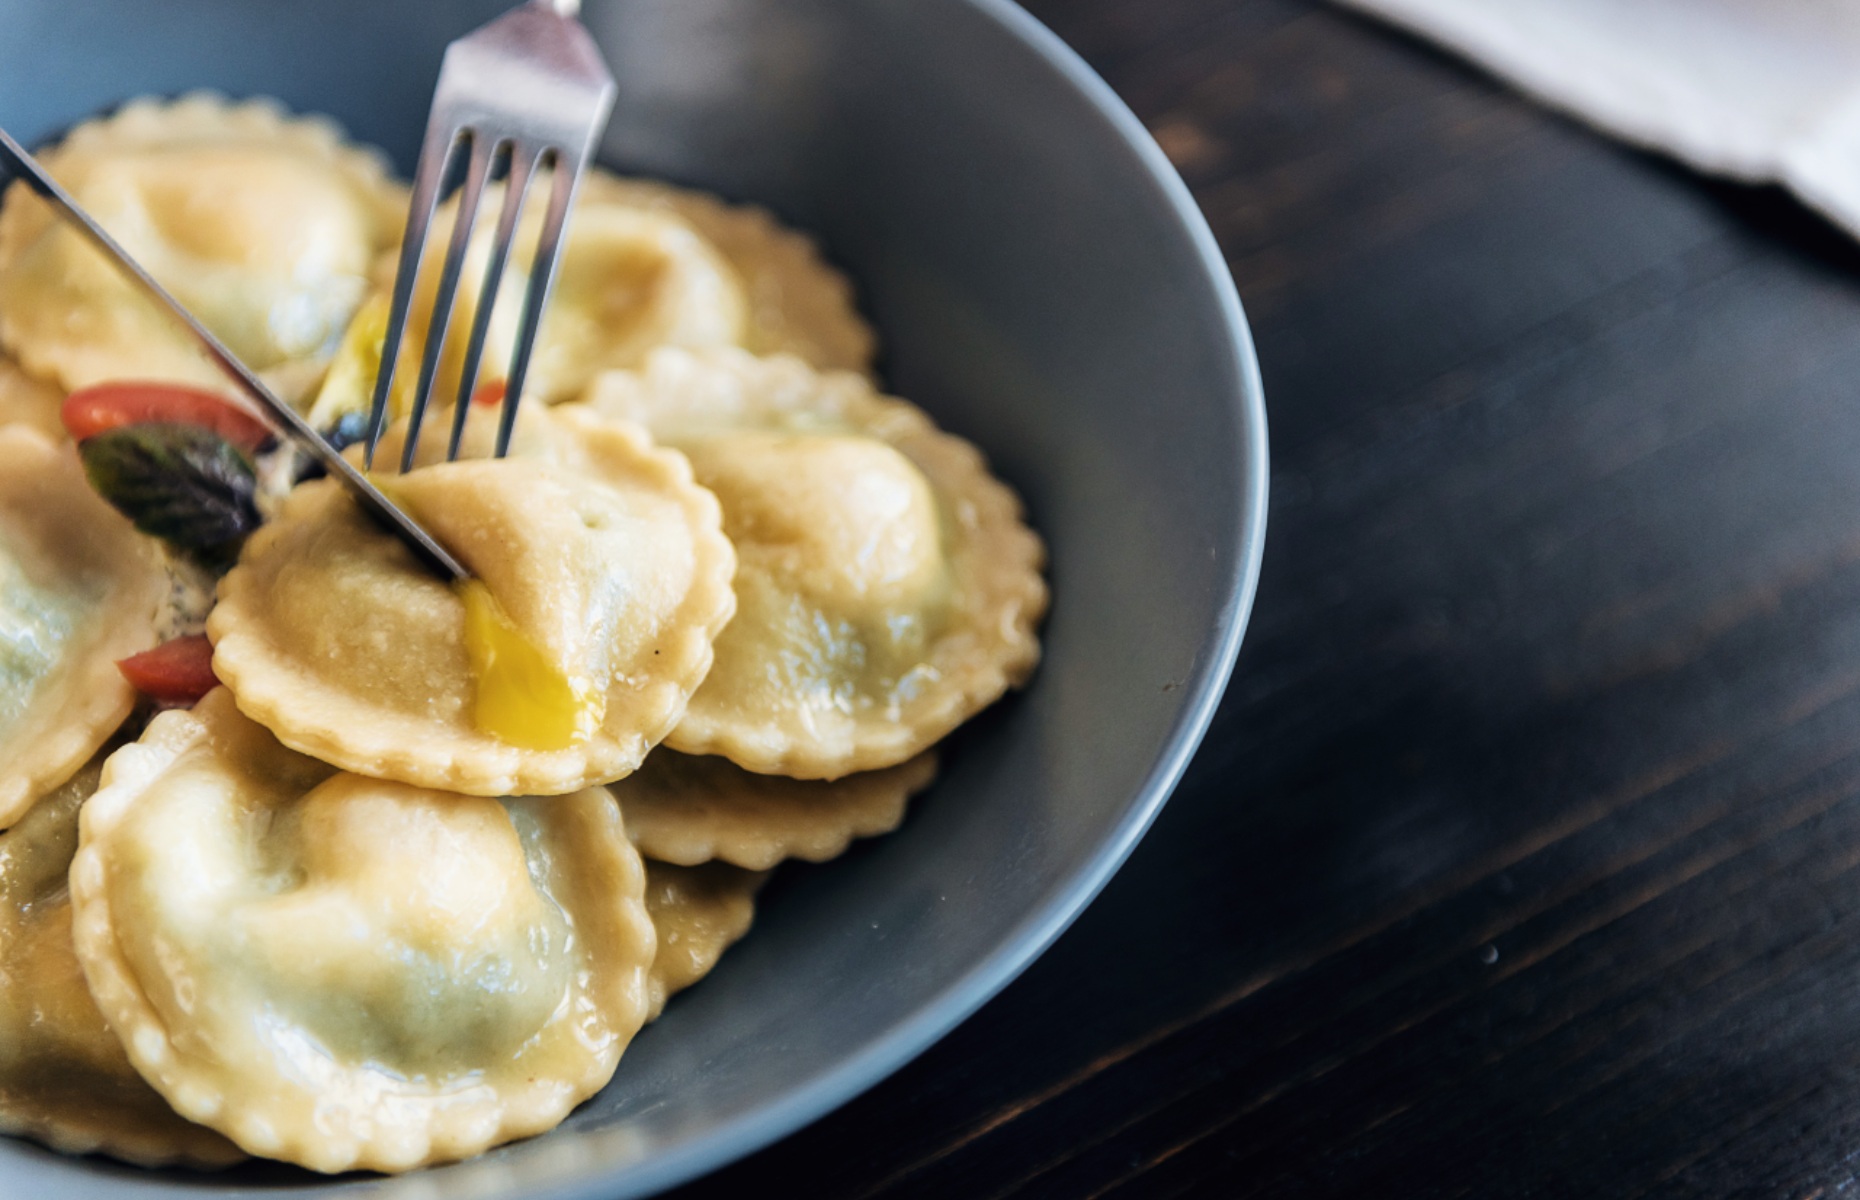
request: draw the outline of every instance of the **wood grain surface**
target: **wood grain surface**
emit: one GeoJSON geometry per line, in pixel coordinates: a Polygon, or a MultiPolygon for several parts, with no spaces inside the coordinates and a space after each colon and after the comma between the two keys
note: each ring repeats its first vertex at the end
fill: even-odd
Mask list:
{"type": "Polygon", "coordinates": [[[1833,1196],[1853,1186],[1860,1158],[1860,251],[1779,194],[1710,184],[1546,114],[1411,39],[1301,0],[1034,0],[1029,6],[1109,78],[1174,158],[1209,216],[1247,303],[1265,372],[1275,472],[1264,584],[1229,695],[1186,781],[1132,861],[1070,933],[1002,997],[894,1078],[801,1134],[675,1195],[816,1197],[1833,1196]]]}

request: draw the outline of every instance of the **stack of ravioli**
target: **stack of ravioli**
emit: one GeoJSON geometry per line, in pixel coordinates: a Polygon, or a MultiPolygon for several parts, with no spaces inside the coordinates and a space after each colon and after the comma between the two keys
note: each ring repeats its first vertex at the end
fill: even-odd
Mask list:
{"type": "MultiPolygon", "coordinates": [[[[324,1171],[405,1171],[546,1131],[610,1080],[631,1037],[748,930],[758,885],[785,858],[820,861],[900,824],[907,800],[934,777],[936,741],[1031,674],[1046,600],[1041,544],[975,449],[871,385],[872,335],[811,243],[760,212],[661,185],[596,175],[583,188],[510,458],[491,458],[488,422],[468,421],[463,461],[442,463],[438,442],[387,488],[445,542],[583,703],[573,736],[538,745],[487,730],[462,593],[425,572],[328,480],[284,478],[207,609],[185,601],[185,568],[94,493],[57,414],[68,391],[112,380],[165,380],[225,392],[227,384],[168,322],[17,186],[0,205],[0,920],[0,1130],[137,1163],[219,1166],[253,1154],[324,1171]],[[153,711],[114,664],[204,626],[219,686],[190,708],[153,711]]],[[[271,104],[194,97],[135,103],[77,129],[43,156],[49,169],[176,295],[319,426],[332,429],[368,404],[407,196],[374,156],[271,104]]],[[[514,300],[499,298],[487,363],[506,359],[514,300]]]]}

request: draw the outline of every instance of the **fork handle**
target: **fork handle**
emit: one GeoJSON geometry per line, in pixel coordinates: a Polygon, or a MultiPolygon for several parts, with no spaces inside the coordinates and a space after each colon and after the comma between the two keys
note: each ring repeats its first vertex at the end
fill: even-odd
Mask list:
{"type": "Polygon", "coordinates": [[[578,18],[582,0],[532,0],[536,5],[550,10],[561,16],[572,19],[578,18]]]}

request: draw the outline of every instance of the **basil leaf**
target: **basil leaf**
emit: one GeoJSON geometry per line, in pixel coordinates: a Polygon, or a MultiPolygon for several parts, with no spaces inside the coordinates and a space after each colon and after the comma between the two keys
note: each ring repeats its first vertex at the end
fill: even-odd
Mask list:
{"type": "Polygon", "coordinates": [[[236,447],[209,429],[191,424],[147,423],[119,427],[84,440],[79,448],[87,476],[98,494],[131,519],[137,529],[189,551],[223,547],[242,538],[261,523],[255,502],[256,480],[252,461],[236,447]]]}
{"type": "Polygon", "coordinates": [[[246,539],[242,537],[231,541],[203,548],[189,548],[181,551],[184,557],[199,567],[215,580],[227,574],[236,564],[246,539]]]}

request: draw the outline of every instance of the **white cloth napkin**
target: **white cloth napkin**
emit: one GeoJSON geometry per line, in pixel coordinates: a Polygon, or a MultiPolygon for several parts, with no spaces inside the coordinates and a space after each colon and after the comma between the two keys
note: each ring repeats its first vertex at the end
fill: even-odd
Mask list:
{"type": "Polygon", "coordinates": [[[1779,182],[1856,235],[1860,235],[1860,0],[1343,0],[1464,54],[1533,95],[1626,140],[1667,153],[1699,169],[1750,182],[1779,182]]]}

